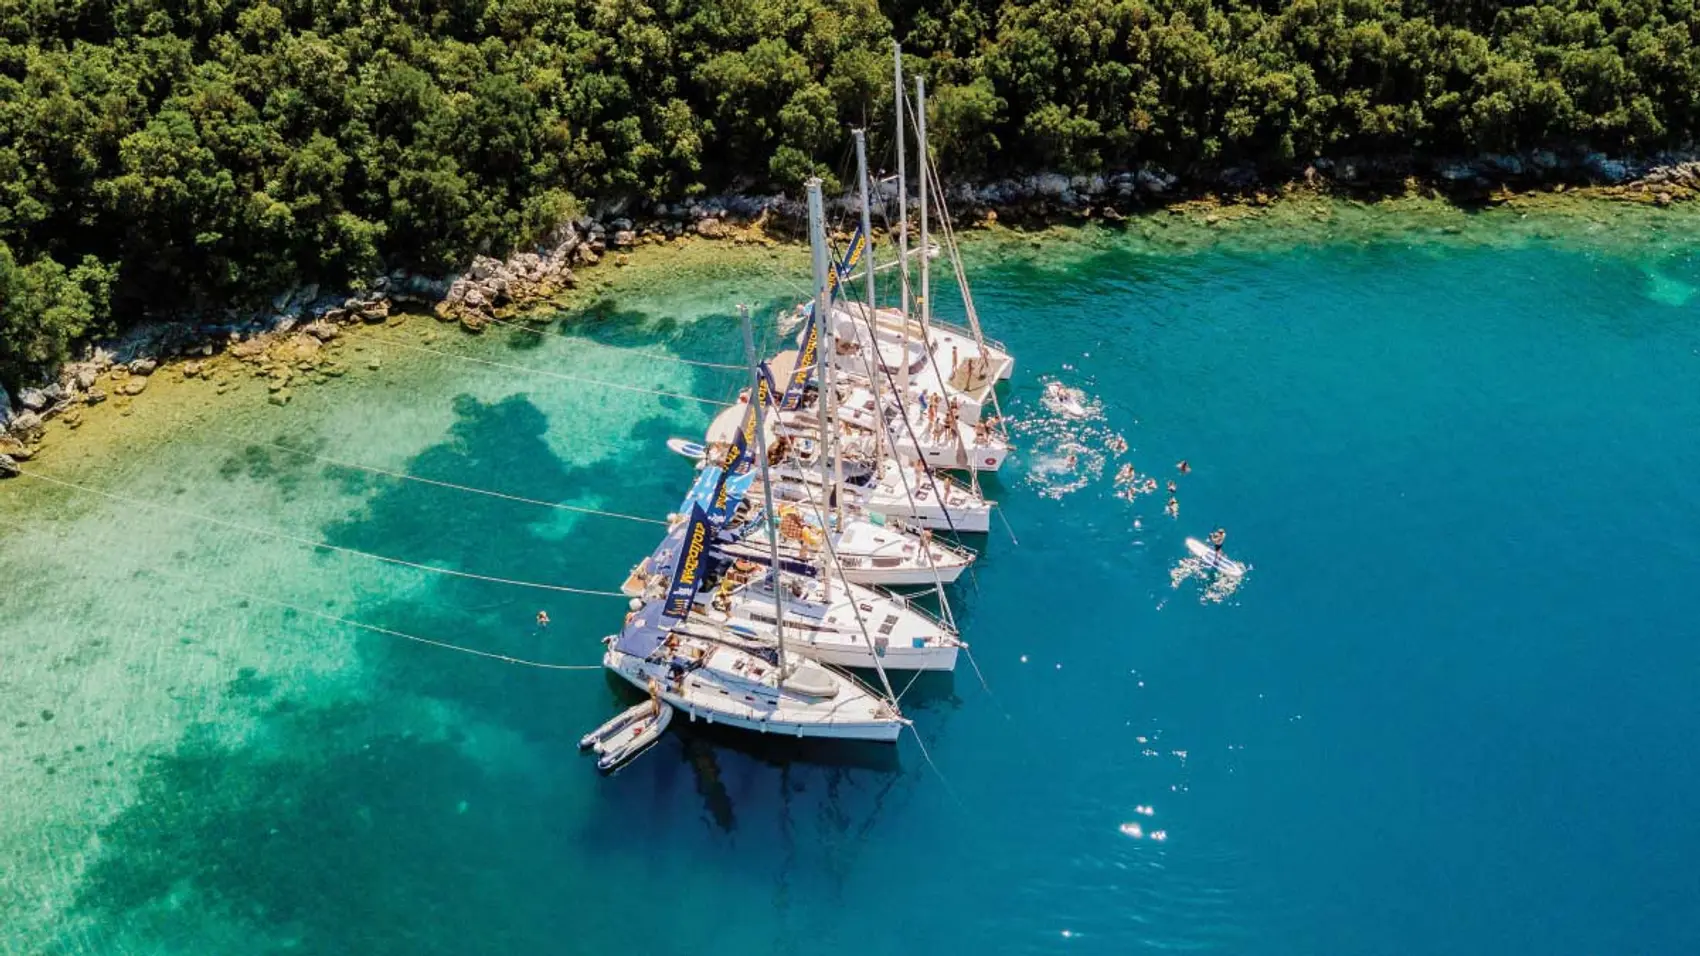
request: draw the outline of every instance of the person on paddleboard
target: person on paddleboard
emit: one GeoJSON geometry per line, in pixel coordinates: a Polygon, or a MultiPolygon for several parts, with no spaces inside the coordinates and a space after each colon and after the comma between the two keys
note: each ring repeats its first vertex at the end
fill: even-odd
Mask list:
{"type": "Polygon", "coordinates": [[[1214,548],[1216,554],[1220,555],[1225,541],[1226,531],[1222,528],[1218,528],[1209,535],[1209,542],[1214,548]]]}

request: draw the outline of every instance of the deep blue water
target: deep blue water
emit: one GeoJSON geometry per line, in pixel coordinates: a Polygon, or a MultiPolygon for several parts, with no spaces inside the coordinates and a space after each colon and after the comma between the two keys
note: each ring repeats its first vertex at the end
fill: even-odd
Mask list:
{"type": "MultiPolygon", "coordinates": [[[[1700,244],[1608,253],[1543,244],[1340,243],[1262,250],[1222,246],[1166,255],[1111,243],[975,259],[979,313],[1019,358],[1003,399],[1025,434],[1012,468],[989,483],[1014,532],[987,535],[974,577],[951,595],[980,670],[918,682],[904,699],[936,770],[911,738],[889,750],[776,745],[685,727],[617,776],[600,780],[572,742],[630,696],[603,676],[511,670],[337,629],[377,675],[357,702],[262,692],[261,734],[234,747],[191,732],[153,764],[132,806],[104,826],[76,911],[107,929],[58,948],[107,952],[119,928],[160,952],[213,952],[214,924],[242,926],[260,951],[395,953],[1029,953],[1680,954],[1700,951],[1700,705],[1700,484],[1700,244]],[[1187,537],[1220,527],[1251,570],[1238,590],[1211,600],[1203,579],[1171,579],[1187,537]],[[1121,462],[1178,485],[1179,520],[1163,515],[1163,494],[1120,500],[1111,476],[1121,462]],[[1038,401],[1049,378],[1084,388],[1103,420],[1064,424],[1038,401]],[[429,735],[385,702],[405,693],[442,703],[449,729],[429,735]],[[1075,491],[1055,469],[1065,441],[1078,439],[1082,468],[1110,460],[1075,491]],[[188,885],[194,902],[175,911],[161,902],[188,885]],[[1132,446],[1119,458],[1102,447],[1111,432],[1132,446]]],[[[558,395],[458,399],[455,429],[410,461],[409,470],[536,495],[596,494],[608,508],[664,513],[689,483],[689,467],[654,450],[706,414],[685,404],[582,438],[610,449],[597,463],[560,462],[539,436],[583,414],[558,395]]],[[[312,469],[308,478],[370,497],[362,511],[322,529],[331,542],[477,570],[577,583],[614,581],[650,542],[643,526],[558,528],[508,503],[470,502],[413,486],[381,490],[312,469]]],[[[498,649],[537,651],[537,636],[503,633],[536,602],[483,585],[441,581],[404,602],[372,595],[335,612],[498,649]]],[[[618,605],[554,597],[556,657],[591,658],[618,605]]],[[[659,343],[694,357],[735,357],[729,322],[711,318],[668,328],[659,343]]],[[[455,387],[419,399],[450,408],[455,387]]],[[[302,582],[268,591],[303,598],[302,582]]]]}

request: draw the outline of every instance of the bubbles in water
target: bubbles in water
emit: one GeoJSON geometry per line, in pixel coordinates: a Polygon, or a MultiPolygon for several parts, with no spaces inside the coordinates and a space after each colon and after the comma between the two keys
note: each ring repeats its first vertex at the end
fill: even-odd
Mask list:
{"type": "Polygon", "coordinates": [[[1248,565],[1243,573],[1236,575],[1216,572],[1197,557],[1189,556],[1181,559],[1170,571],[1171,587],[1178,589],[1185,582],[1191,580],[1206,582],[1200,593],[1200,603],[1220,604],[1236,593],[1246,578],[1250,576],[1251,569],[1248,565]]]}
{"type": "Polygon", "coordinates": [[[1057,499],[1083,488],[1102,477],[1111,453],[1126,448],[1126,440],[1103,424],[1104,415],[1101,403],[1083,391],[1054,380],[1047,382],[1039,403],[1044,412],[1011,423],[1011,432],[1024,439],[1023,444],[1029,451],[1025,480],[1043,496],[1057,499]]]}

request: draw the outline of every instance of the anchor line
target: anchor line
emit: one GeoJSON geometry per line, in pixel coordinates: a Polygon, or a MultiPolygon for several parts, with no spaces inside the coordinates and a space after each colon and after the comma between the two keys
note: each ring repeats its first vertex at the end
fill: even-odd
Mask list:
{"type": "Polygon", "coordinates": [[[400,480],[404,480],[522,503],[586,514],[665,526],[664,520],[537,499],[443,481],[340,460],[278,443],[259,441],[226,432],[225,436],[239,442],[271,448],[337,466],[376,474],[400,480]]]}
{"type": "MultiPolygon", "coordinates": [[[[560,671],[590,671],[603,669],[601,664],[567,664],[529,660],[406,633],[322,612],[196,579],[194,584],[210,588],[251,601],[272,605],[300,614],[308,615],[343,625],[355,627],[422,644],[507,663],[541,669],[560,671]]],[[[149,570],[184,581],[188,580],[185,576],[163,572],[156,568],[149,570]]]]}
{"type": "Polygon", "coordinates": [[[593,379],[519,365],[452,353],[402,342],[390,336],[373,335],[371,339],[395,347],[461,361],[585,384],[657,396],[697,402],[710,405],[727,406],[731,403],[705,397],[593,379]]]}
{"type": "Polygon", "coordinates": [[[433,573],[500,584],[566,593],[617,598],[626,598],[622,592],[573,587],[492,576],[423,564],[274,531],[252,527],[209,516],[189,512],[43,475],[30,470],[19,469],[21,475],[134,506],[220,526],[247,533],[283,540],[313,548],[347,554],[433,573]]]}
{"type": "MultiPolygon", "coordinates": [[[[577,338],[573,341],[630,355],[719,370],[742,370],[744,366],[690,359],[640,350],[627,349],[583,338],[577,338]]],[[[544,329],[537,326],[515,321],[486,316],[486,321],[542,336],[546,334],[544,329]]]]}

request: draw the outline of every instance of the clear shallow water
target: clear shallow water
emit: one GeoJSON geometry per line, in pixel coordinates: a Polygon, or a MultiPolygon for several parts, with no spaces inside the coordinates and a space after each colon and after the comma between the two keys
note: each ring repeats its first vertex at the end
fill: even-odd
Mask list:
{"type": "MultiPolygon", "coordinates": [[[[1428,238],[1154,250],[1113,239],[980,247],[975,282],[981,313],[1021,360],[1004,401],[1023,424],[1022,452],[993,485],[1020,545],[996,533],[956,609],[986,679],[921,680],[904,700],[940,772],[930,770],[912,739],[893,751],[773,747],[686,728],[614,779],[599,779],[573,743],[627,696],[600,673],[535,671],[458,655],[312,617],[311,610],[526,658],[586,664],[621,612],[617,602],[431,575],[196,521],[188,513],[480,574],[610,589],[654,538],[654,528],[374,477],[261,444],[550,500],[658,516],[677,502],[690,473],[659,441],[700,431],[712,407],[368,343],[384,365],[269,408],[257,387],[160,437],[142,419],[101,456],[45,458],[43,472],[176,509],[171,515],[25,481],[4,487],[0,635],[0,952],[689,953],[864,948],[871,952],[1684,953],[1700,946],[1695,716],[1700,430],[1700,247],[1678,238],[1591,251],[1540,238],[1484,245],[1428,238]],[[1182,539],[1222,524],[1250,571],[1236,592],[1184,575],[1182,539]],[[1163,515],[1164,493],[1116,497],[1122,463],[1166,482],[1182,457],[1178,521],[1163,515]],[[1039,401],[1049,379],[1083,388],[1101,418],[1064,423],[1039,401]]],[[[738,357],[730,306],[742,297],[769,315],[791,283],[755,265],[620,293],[561,334],[422,339],[413,324],[384,335],[432,349],[673,392],[725,397],[725,373],[664,363],[590,342],[724,361],[738,357]]]]}

